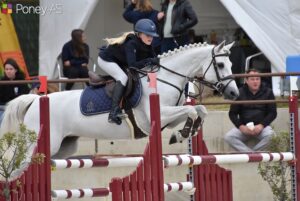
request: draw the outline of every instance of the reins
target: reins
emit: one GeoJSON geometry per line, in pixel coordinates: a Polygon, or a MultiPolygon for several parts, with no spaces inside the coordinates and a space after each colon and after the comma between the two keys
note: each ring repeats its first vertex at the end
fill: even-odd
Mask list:
{"type": "MultiPolygon", "coordinates": [[[[221,77],[218,70],[218,64],[216,61],[216,57],[227,56],[228,58],[229,54],[228,53],[218,54],[216,55],[214,51],[215,47],[213,47],[212,52],[212,57],[211,61],[209,65],[206,69],[204,74],[203,77],[190,77],[177,72],[160,64],[159,65],[155,65],[150,67],[150,70],[146,70],[140,69],[133,67],[129,67],[130,70],[133,70],[143,75],[141,78],[147,76],[147,73],[151,73],[158,72],[161,68],[171,73],[183,78],[188,82],[189,81],[193,83],[196,86],[194,82],[197,82],[204,85],[208,87],[216,90],[221,93],[223,93],[228,85],[229,85],[232,80],[233,82],[232,76],[228,76],[221,78],[221,77]],[[217,80],[217,82],[213,83],[206,80],[205,81],[205,76],[211,66],[213,66],[214,69],[216,74],[217,80]],[[230,79],[230,80],[225,86],[222,82],[222,81],[230,79]]],[[[183,93],[184,93],[184,88],[182,89],[179,87],[167,81],[160,78],[156,79],[161,82],[171,86],[179,91],[179,97],[176,103],[176,107],[178,105],[183,93]]],[[[197,98],[195,97],[201,96],[202,92],[202,91],[199,90],[199,94],[194,95],[189,97],[197,98]]]]}
{"type": "MultiPolygon", "coordinates": [[[[187,77],[181,74],[169,69],[168,68],[163,66],[159,64],[159,65],[152,66],[150,71],[148,71],[140,69],[133,67],[128,68],[131,70],[133,70],[143,75],[143,76],[139,78],[141,78],[147,76],[148,73],[158,72],[160,68],[162,68],[170,72],[182,77],[187,78],[187,77]]],[[[181,97],[184,91],[184,89],[181,89],[177,86],[167,81],[160,78],[157,78],[157,80],[168,85],[169,85],[178,90],[180,95],[176,103],[176,107],[178,105],[181,97]]]]}

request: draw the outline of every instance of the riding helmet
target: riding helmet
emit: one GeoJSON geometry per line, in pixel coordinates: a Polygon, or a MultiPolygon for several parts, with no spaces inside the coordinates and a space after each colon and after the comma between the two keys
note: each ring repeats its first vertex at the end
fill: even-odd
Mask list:
{"type": "Polygon", "coordinates": [[[143,33],[147,35],[149,35],[153,37],[158,37],[158,34],[155,32],[157,31],[155,23],[151,20],[147,19],[143,19],[139,20],[135,25],[134,30],[136,32],[143,33]]]}

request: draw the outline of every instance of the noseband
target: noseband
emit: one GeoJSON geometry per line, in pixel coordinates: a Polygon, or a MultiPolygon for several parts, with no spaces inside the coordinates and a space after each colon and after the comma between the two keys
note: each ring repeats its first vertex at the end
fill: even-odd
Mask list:
{"type": "Polygon", "coordinates": [[[203,76],[204,77],[198,78],[197,77],[197,81],[202,84],[216,90],[221,94],[223,94],[229,84],[233,81],[232,76],[221,77],[218,69],[220,64],[216,62],[216,57],[224,57],[222,56],[228,57],[229,55],[229,53],[217,54],[216,56],[214,49],[216,48],[214,47],[213,46],[212,53],[212,59],[203,76]],[[217,82],[213,83],[206,80],[205,81],[205,76],[211,66],[213,66],[217,78],[217,82]],[[229,80],[225,86],[223,83],[221,82],[225,80],[229,80]]]}

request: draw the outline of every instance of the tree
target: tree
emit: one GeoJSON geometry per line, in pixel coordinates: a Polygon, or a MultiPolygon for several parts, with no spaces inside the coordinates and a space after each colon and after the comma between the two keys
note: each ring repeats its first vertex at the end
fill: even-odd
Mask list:
{"type": "MultiPolygon", "coordinates": [[[[275,201],[291,201],[291,191],[287,189],[290,187],[291,190],[291,166],[287,163],[289,162],[280,161],[279,162],[267,163],[260,163],[258,167],[258,171],[264,180],[267,181],[273,193],[275,201]]],[[[273,136],[269,147],[269,151],[272,152],[289,152],[290,150],[290,138],[289,133],[285,132],[281,132],[281,133],[273,136]]]]}
{"type": "MultiPolygon", "coordinates": [[[[0,141],[0,174],[5,180],[4,184],[4,188],[1,193],[2,197],[3,195],[7,201],[9,201],[10,197],[11,191],[15,191],[17,189],[9,189],[9,180],[14,172],[14,171],[18,170],[21,166],[26,164],[28,158],[27,154],[30,148],[36,143],[37,139],[37,134],[33,131],[27,129],[25,125],[21,124],[18,132],[9,132],[4,134],[0,141]]],[[[30,157],[30,163],[36,163],[41,164],[44,160],[44,154],[36,153],[34,156],[30,157]]],[[[19,181],[17,181],[17,187],[23,184],[19,181]]]]}

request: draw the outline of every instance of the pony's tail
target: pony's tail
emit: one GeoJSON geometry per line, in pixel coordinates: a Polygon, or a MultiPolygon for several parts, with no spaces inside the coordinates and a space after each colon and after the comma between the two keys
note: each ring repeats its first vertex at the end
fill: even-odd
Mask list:
{"type": "Polygon", "coordinates": [[[3,115],[3,119],[1,125],[0,134],[0,138],[7,132],[15,132],[19,129],[19,125],[23,122],[26,112],[34,100],[39,97],[39,95],[33,94],[28,94],[26,95],[22,95],[14,99],[8,103],[5,109],[5,111],[3,115]]]}

